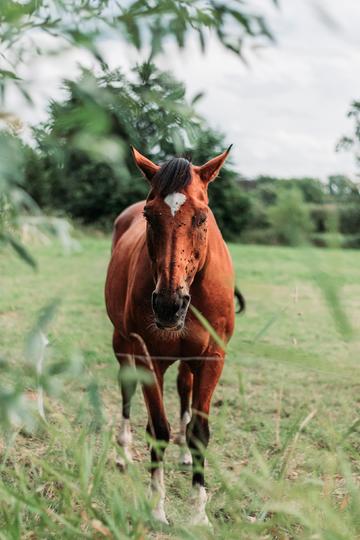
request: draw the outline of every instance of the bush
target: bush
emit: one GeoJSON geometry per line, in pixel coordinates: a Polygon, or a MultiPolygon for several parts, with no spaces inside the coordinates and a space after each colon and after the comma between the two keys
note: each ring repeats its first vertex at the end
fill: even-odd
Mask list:
{"type": "Polygon", "coordinates": [[[339,224],[340,230],[344,235],[348,235],[359,234],[360,230],[360,202],[356,204],[343,205],[339,207],[339,224]]]}
{"type": "Polygon", "coordinates": [[[253,229],[249,229],[244,232],[241,237],[242,243],[249,244],[272,245],[276,245],[279,243],[277,235],[274,230],[269,228],[267,229],[261,229],[255,228],[253,229]]]}
{"type": "MultiPolygon", "coordinates": [[[[133,163],[129,144],[136,146],[153,161],[160,163],[175,155],[190,155],[195,164],[201,164],[225,150],[224,136],[207,125],[185,101],[185,87],[170,75],[156,69],[150,64],[146,63],[136,69],[130,81],[118,71],[96,78],[86,71],[78,83],[66,81],[68,96],[65,101],[52,103],[49,120],[46,124],[36,129],[37,151],[30,154],[27,162],[26,189],[41,206],[65,213],[85,223],[110,227],[116,215],[129,205],[146,197],[148,186],[133,163]],[[128,140],[128,145],[117,148],[116,140],[128,140]],[[121,152],[117,160],[112,157],[115,152],[121,152]]],[[[226,239],[237,239],[248,224],[251,210],[251,203],[248,195],[243,193],[237,182],[237,176],[228,162],[221,172],[220,178],[209,187],[210,204],[226,239]]]]}
{"type": "Polygon", "coordinates": [[[306,177],[302,178],[288,178],[290,179],[260,176],[255,179],[257,187],[257,193],[261,201],[266,205],[270,205],[275,204],[279,191],[285,189],[296,189],[300,190],[306,203],[310,203],[319,204],[325,202],[325,187],[319,179],[306,177]]]}
{"type": "Polygon", "coordinates": [[[336,248],[355,249],[360,249],[360,234],[347,235],[326,233],[320,234],[315,233],[311,235],[311,241],[315,246],[320,247],[336,248]]]}
{"type": "Polygon", "coordinates": [[[322,204],[320,205],[309,205],[310,216],[313,223],[313,228],[315,233],[325,233],[327,232],[334,233],[338,232],[339,228],[339,210],[337,204],[322,204]]]}
{"type": "Polygon", "coordinates": [[[279,191],[277,202],[274,206],[270,207],[268,214],[271,227],[280,243],[294,246],[302,244],[307,240],[312,229],[312,224],[309,211],[307,205],[305,205],[302,192],[294,188],[290,190],[283,190],[279,191]]]}
{"type": "Polygon", "coordinates": [[[360,249],[360,233],[356,234],[343,236],[343,238],[342,247],[352,249],[360,249]]]}

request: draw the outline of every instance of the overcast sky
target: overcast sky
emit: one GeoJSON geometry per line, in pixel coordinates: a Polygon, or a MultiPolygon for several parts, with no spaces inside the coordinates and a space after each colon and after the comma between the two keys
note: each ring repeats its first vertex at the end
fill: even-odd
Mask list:
{"type": "Polygon", "coordinates": [[[261,0],[261,12],[266,11],[270,25],[277,40],[277,45],[255,54],[248,53],[249,67],[244,66],[234,55],[225,51],[217,44],[212,45],[205,58],[195,50],[176,58],[168,57],[164,64],[185,80],[189,89],[195,90],[206,89],[206,97],[199,107],[212,124],[226,132],[229,143],[234,142],[234,158],[240,170],[249,175],[268,173],[276,175],[317,175],[324,177],[335,172],[355,173],[354,159],[349,153],[334,153],[336,143],[340,136],[351,130],[351,123],[346,117],[350,102],[356,98],[360,99],[360,0],[325,0],[316,3],[312,0],[282,0],[280,10],[273,9],[269,0],[261,0]],[[319,15],[319,6],[338,24],[337,28],[325,24],[325,19],[319,15]]]}
{"type": "MultiPolygon", "coordinates": [[[[192,42],[183,53],[174,48],[167,48],[167,54],[157,60],[160,67],[173,71],[178,78],[185,81],[190,96],[200,91],[205,91],[205,97],[199,104],[199,108],[213,126],[226,133],[227,143],[234,143],[233,159],[239,171],[246,175],[269,174],[283,176],[315,175],[324,178],[329,174],[341,172],[354,176],[356,170],[352,154],[335,152],[335,145],[340,137],[351,130],[351,122],[345,117],[351,101],[360,96],[360,0],[282,0],[279,10],[274,8],[270,0],[256,0],[260,12],[265,14],[276,38],[276,44],[257,51],[247,50],[248,67],[232,54],[212,40],[205,55],[192,42]]],[[[31,67],[31,76],[38,90],[37,109],[24,111],[22,115],[30,123],[44,117],[47,97],[59,96],[59,82],[63,76],[72,77],[76,72],[76,62],[84,59],[67,54],[67,59],[39,62],[31,67]]],[[[112,67],[128,65],[138,59],[137,53],[124,54],[124,45],[114,41],[108,48],[107,56],[112,67]]],[[[17,109],[16,96],[11,99],[10,106],[17,109]]]]}

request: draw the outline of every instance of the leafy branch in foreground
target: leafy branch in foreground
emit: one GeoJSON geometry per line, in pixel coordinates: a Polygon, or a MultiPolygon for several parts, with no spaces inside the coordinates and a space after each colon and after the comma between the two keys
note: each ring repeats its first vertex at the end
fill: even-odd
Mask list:
{"type": "Polygon", "coordinates": [[[250,2],[215,0],[133,0],[125,4],[119,0],[97,0],[93,2],[78,0],[30,0],[19,3],[15,0],[6,0],[1,10],[0,25],[1,51],[4,55],[5,63],[0,72],[2,79],[19,84],[21,80],[17,72],[18,63],[27,61],[31,44],[34,54],[46,54],[50,52],[42,45],[43,37],[50,36],[57,39],[58,45],[87,49],[98,61],[103,62],[99,40],[105,36],[121,37],[138,49],[150,46],[153,55],[161,51],[169,40],[173,39],[179,47],[183,48],[190,33],[197,33],[201,48],[205,49],[209,34],[206,30],[212,30],[222,45],[240,55],[244,38],[256,39],[261,38],[272,39],[271,33],[264,18],[250,7],[250,2]]]}
{"type": "MultiPolygon", "coordinates": [[[[110,228],[115,216],[131,204],[146,197],[148,188],[134,164],[129,145],[134,145],[155,162],[160,163],[175,155],[187,155],[196,164],[204,163],[214,155],[221,153],[225,147],[224,135],[210,127],[198,113],[196,105],[201,95],[189,100],[184,84],[176,79],[168,72],[157,69],[153,63],[145,62],[126,75],[120,70],[109,71],[105,69],[98,77],[84,69],[78,81],[64,81],[65,98],[51,103],[48,120],[33,131],[37,146],[28,153],[25,176],[25,188],[42,208],[72,217],[84,223],[110,228]]],[[[223,169],[220,182],[211,184],[209,192],[211,204],[226,239],[237,237],[248,221],[250,208],[247,195],[243,194],[237,183],[237,173],[228,165],[223,169]]]]}
{"type": "MultiPolygon", "coordinates": [[[[105,39],[119,40],[119,36],[132,47],[150,50],[150,58],[154,58],[173,39],[180,48],[184,47],[190,35],[196,33],[199,37],[201,48],[205,49],[211,31],[221,44],[240,55],[242,51],[242,44],[245,39],[272,38],[263,17],[250,10],[248,2],[213,0],[132,0],[124,6],[122,2],[115,0],[97,0],[93,1],[73,0],[6,0],[1,7],[0,20],[0,98],[5,104],[8,91],[16,89],[28,103],[32,103],[32,92],[28,80],[19,74],[29,67],[36,56],[53,57],[67,50],[86,50],[96,64],[107,70],[106,59],[102,51],[105,39]]],[[[0,196],[12,205],[15,214],[20,214],[25,205],[32,206],[30,213],[36,213],[32,200],[21,187],[23,177],[25,149],[21,142],[7,133],[1,132],[0,167],[0,196]]],[[[177,152],[183,144],[180,126],[186,115],[183,107],[181,111],[171,106],[179,98],[172,95],[164,107],[156,99],[156,90],[150,85],[155,82],[149,80],[147,85],[143,80],[143,100],[147,126],[151,125],[151,109],[158,107],[165,117],[180,115],[172,132],[172,140],[177,152]]],[[[94,103],[77,110],[77,120],[83,124],[84,136],[76,142],[86,148],[107,120],[99,108],[99,103],[94,103]],[[94,111],[94,104],[98,122],[90,122],[94,111]]],[[[35,267],[34,261],[2,220],[1,231],[3,242],[10,244],[25,261],[35,267]]],[[[119,151],[119,145],[110,140],[103,140],[91,145],[94,156],[99,150],[111,157],[119,151]]],[[[0,111],[0,119],[19,127],[21,120],[6,111],[0,111]]],[[[129,133],[125,133],[120,129],[116,134],[121,145],[128,144],[129,133]]],[[[111,106],[112,96],[103,92],[101,97],[111,106]]],[[[134,142],[142,126],[132,126],[134,142]]],[[[165,75],[159,85],[167,86],[165,75]]],[[[158,140],[163,136],[157,133],[158,140]]]]}
{"type": "MultiPolygon", "coordinates": [[[[353,120],[353,133],[350,135],[343,136],[340,140],[337,146],[337,150],[350,150],[354,152],[354,156],[357,164],[360,166],[360,100],[354,100],[352,103],[347,115],[349,119],[353,120]]],[[[359,186],[356,187],[359,189],[359,186]]]]}

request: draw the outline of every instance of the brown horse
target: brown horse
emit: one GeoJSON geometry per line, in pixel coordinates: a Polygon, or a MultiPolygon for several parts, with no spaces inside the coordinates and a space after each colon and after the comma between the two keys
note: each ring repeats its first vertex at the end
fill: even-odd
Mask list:
{"type": "MultiPolygon", "coordinates": [[[[151,371],[152,383],[143,384],[143,392],[148,414],[147,430],[153,440],[151,447],[151,488],[157,499],[153,514],[159,520],[167,523],[164,507],[165,493],[163,466],[164,450],[170,438],[170,427],[165,413],[163,399],[163,377],[166,370],[174,361],[180,360],[177,383],[180,400],[180,428],[179,443],[183,446],[182,461],[187,464],[193,463],[194,510],[193,523],[209,523],[205,510],[207,496],[204,484],[204,453],[209,441],[208,418],[212,396],[223,369],[225,353],[220,343],[227,343],[233,333],[234,323],[234,276],[231,257],[208,204],[207,185],[216,178],[231,148],[202,166],[195,166],[183,158],[174,158],[159,167],[133,148],[133,154],[137,165],[150,184],[148,200],[132,205],[116,219],[111,260],[109,265],[105,291],[107,310],[114,327],[113,347],[120,364],[120,370],[135,364],[151,371]],[[204,316],[221,340],[214,340],[208,330],[189,308],[190,302],[204,316]],[[186,442],[190,450],[185,449],[186,442]]],[[[120,377],[122,396],[122,421],[118,441],[123,450],[126,461],[131,461],[130,403],[135,390],[135,383],[127,383],[120,377]]]]}

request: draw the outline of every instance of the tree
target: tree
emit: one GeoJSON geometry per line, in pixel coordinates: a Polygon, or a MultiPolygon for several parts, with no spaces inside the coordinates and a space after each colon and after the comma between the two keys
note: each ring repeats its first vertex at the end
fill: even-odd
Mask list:
{"type": "Polygon", "coordinates": [[[337,146],[337,150],[350,150],[354,152],[354,155],[357,165],[360,166],[360,101],[355,99],[352,103],[348,112],[348,118],[352,119],[353,123],[353,133],[350,135],[343,136],[340,140],[337,146]]]}
{"type": "Polygon", "coordinates": [[[347,177],[343,175],[333,175],[329,176],[327,185],[330,196],[338,202],[360,202],[360,186],[351,180],[347,177]]]}
{"type": "Polygon", "coordinates": [[[19,76],[19,69],[22,64],[29,64],[34,56],[59,54],[69,48],[86,50],[99,65],[106,66],[106,58],[102,52],[101,41],[104,35],[124,40],[136,49],[149,48],[151,60],[164,48],[164,44],[174,39],[180,48],[184,47],[190,33],[198,34],[200,47],[204,50],[211,30],[216,36],[220,43],[237,54],[242,56],[244,40],[271,39],[271,34],[264,18],[250,9],[248,1],[200,0],[132,0],[126,3],[121,0],[97,0],[91,1],[75,0],[5,0],[1,4],[0,25],[0,87],[2,95],[8,87],[15,85],[27,100],[31,100],[26,81],[19,76]]]}
{"type": "MultiPolygon", "coordinates": [[[[225,149],[224,136],[210,128],[196,112],[194,103],[188,103],[185,97],[185,87],[168,73],[159,71],[151,62],[137,67],[130,78],[125,77],[119,70],[108,72],[97,78],[86,70],[79,82],[66,81],[67,95],[66,101],[52,102],[49,120],[35,131],[37,145],[36,160],[31,154],[26,173],[26,188],[40,206],[61,211],[86,223],[103,224],[109,228],[116,215],[128,205],[145,197],[148,189],[134,165],[129,144],[134,145],[156,162],[160,163],[173,156],[181,154],[191,156],[195,163],[203,163],[225,149]]],[[[210,187],[210,196],[213,208],[227,239],[237,237],[248,222],[249,198],[242,194],[236,181],[236,174],[228,167],[223,169],[220,180],[210,187]]]]}
{"type": "Polygon", "coordinates": [[[304,203],[304,199],[300,190],[294,188],[290,190],[284,189],[279,192],[276,204],[269,209],[268,213],[271,226],[281,243],[294,246],[302,244],[307,240],[312,228],[311,220],[308,208],[304,203]]]}
{"type": "MultiPolygon", "coordinates": [[[[101,47],[101,41],[104,36],[112,36],[116,39],[121,39],[138,49],[148,48],[152,61],[169,40],[175,40],[179,47],[184,47],[190,33],[197,33],[201,49],[205,49],[210,32],[214,33],[221,44],[241,56],[244,41],[272,38],[264,18],[250,10],[248,2],[208,0],[205,5],[203,0],[130,0],[124,7],[122,0],[21,0],[4,0],[1,5],[0,22],[0,99],[3,103],[9,91],[17,89],[31,106],[32,96],[28,81],[21,78],[19,74],[22,67],[31,65],[34,58],[39,55],[52,57],[66,50],[86,50],[98,67],[107,70],[106,59],[101,47]]],[[[93,123],[91,101],[85,109],[76,108],[79,122],[83,125],[82,135],[76,141],[76,151],[89,148],[100,161],[106,154],[110,162],[118,161],[119,169],[126,173],[128,167],[126,151],[120,149],[129,142],[121,131],[117,131],[117,145],[103,133],[101,144],[93,144],[97,127],[106,127],[100,122],[106,118],[101,115],[100,108],[95,107],[99,124],[93,123]],[[124,159],[121,165],[121,151],[124,159]],[[86,138],[87,128],[90,136],[86,138]]],[[[14,161],[0,166],[0,200],[13,208],[15,215],[23,211],[25,199],[29,205],[29,199],[23,191],[21,200],[17,197],[24,177],[19,178],[16,171],[10,171],[21,157],[17,155],[14,161]]],[[[14,232],[7,230],[1,233],[2,240],[16,246],[14,232]]],[[[14,146],[12,135],[2,131],[3,149],[14,146]]],[[[57,153],[56,159],[61,163],[61,149],[53,148],[52,160],[57,153]]],[[[152,91],[148,89],[146,108],[152,103],[152,91]]],[[[178,147],[177,130],[173,130],[173,146],[178,147]]],[[[1,219],[3,230],[8,221],[1,219]]],[[[101,93],[105,98],[112,97],[109,93],[101,93]]],[[[74,87],[73,91],[74,99],[78,98],[74,87]]],[[[18,251],[25,254],[25,250],[19,247],[18,251]]],[[[0,119],[6,114],[0,110],[0,119]]],[[[83,86],[78,92],[86,92],[83,86]]]]}

